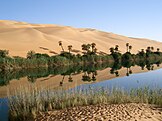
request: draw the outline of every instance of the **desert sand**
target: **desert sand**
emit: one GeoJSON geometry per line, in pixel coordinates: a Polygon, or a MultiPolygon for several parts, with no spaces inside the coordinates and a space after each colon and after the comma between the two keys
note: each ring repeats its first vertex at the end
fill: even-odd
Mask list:
{"type": "Polygon", "coordinates": [[[160,48],[162,51],[162,43],[160,42],[147,39],[137,38],[128,37],[111,33],[100,31],[95,29],[83,28],[74,28],[69,26],[65,26],[46,24],[32,24],[24,22],[11,21],[7,20],[0,20],[0,49],[5,49],[10,51],[10,55],[13,56],[21,56],[26,57],[26,53],[31,50],[33,50],[40,53],[46,53],[51,55],[53,54],[49,51],[53,51],[57,53],[60,53],[61,49],[58,44],[58,41],[62,41],[65,50],[67,50],[67,45],[72,45],[74,50],[78,50],[78,53],[81,53],[81,46],[84,42],[85,44],[89,43],[93,43],[92,42],[96,43],[98,51],[100,51],[108,53],[110,47],[114,47],[115,45],[119,45],[121,51],[123,54],[126,50],[125,44],[128,42],[129,43],[133,46],[132,51],[133,53],[137,53],[139,49],[145,48],[148,46],[153,46],[156,50],[156,48],[160,48]]]}
{"type": "Polygon", "coordinates": [[[154,106],[153,105],[143,104],[127,103],[129,104],[110,104],[112,105],[104,104],[94,105],[79,107],[69,108],[61,110],[50,111],[45,113],[41,112],[37,115],[35,121],[161,121],[162,119],[162,111],[161,109],[154,106]]]}

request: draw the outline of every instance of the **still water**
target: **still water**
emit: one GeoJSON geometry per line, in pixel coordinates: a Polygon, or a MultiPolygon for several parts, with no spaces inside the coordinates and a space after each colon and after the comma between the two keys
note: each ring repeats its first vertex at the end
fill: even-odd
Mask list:
{"type": "Polygon", "coordinates": [[[96,83],[83,85],[76,87],[78,88],[82,87],[86,88],[86,87],[88,88],[89,86],[94,87],[105,87],[110,89],[115,87],[116,88],[124,89],[125,90],[129,90],[133,88],[138,88],[149,87],[150,89],[161,88],[162,88],[162,68],[160,69],[159,69],[147,72],[139,73],[135,74],[131,74],[131,75],[118,78],[115,78],[111,79],[96,83]]]}
{"type": "Polygon", "coordinates": [[[8,111],[9,109],[7,103],[7,99],[3,98],[0,98],[0,121],[8,121],[8,111]]]}
{"type": "Polygon", "coordinates": [[[134,88],[148,87],[153,89],[154,88],[162,88],[162,66],[161,62],[148,62],[130,63],[128,62],[126,63],[101,64],[95,65],[84,66],[66,67],[42,69],[22,70],[11,72],[0,72],[0,121],[7,121],[8,119],[8,109],[6,95],[7,97],[7,89],[10,89],[11,91],[20,86],[25,86],[29,84],[33,84],[39,88],[46,87],[54,89],[67,89],[84,87],[85,88],[90,86],[97,87],[109,87],[107,88],[117,87],[128,90],[134,88]]]}

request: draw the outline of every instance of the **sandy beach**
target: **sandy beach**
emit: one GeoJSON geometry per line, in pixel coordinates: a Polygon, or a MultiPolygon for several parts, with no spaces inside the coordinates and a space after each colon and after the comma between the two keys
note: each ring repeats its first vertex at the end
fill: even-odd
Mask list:
{"type": "Polygon", "coordinates": [[[36,117],[35,121],[161,121],[162,119],[162,109],[157,107],[153,105],[145,104],[141,104],[131,103],[129,104],[110,104],[112,105],[105,104],[93,105],[80,107],[76,107],[60,110],[55,111],[51,111],[44,113],[40,112],[36,117]]]}

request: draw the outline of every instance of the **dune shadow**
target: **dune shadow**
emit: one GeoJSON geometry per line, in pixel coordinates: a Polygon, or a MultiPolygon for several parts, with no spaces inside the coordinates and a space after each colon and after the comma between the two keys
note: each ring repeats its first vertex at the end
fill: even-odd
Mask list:
{"type": "Polygon", "coordinates": [[[49,51],[49,53],[55,54],[59,54],[58,53],[47,48],[43,47],[38,47],[43,50],[49,51]]]}
{"type": "Polygon", "coordinates": [[[48,48],[42,47],[38,47],[41,49],[46,50],[50,50],[48,48]]]}

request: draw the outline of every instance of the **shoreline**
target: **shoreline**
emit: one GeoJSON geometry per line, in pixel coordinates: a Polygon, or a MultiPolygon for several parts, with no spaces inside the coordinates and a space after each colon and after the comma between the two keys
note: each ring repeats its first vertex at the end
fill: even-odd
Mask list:
{"type": "MultiPolygon", "coordinates": [[[[9,90],[14,93],[14,90],[18,88],[22,85],[25,87],[29,86],[32,83],[30,82],[29,82],[27,77],[23,76],[24,77],[20,77],[18,81],[17,79],[12,79],[9,83],[8,85],[0,87],[0,98],[7,97],[7,90],[9,90]]],[[[38,87],[40,89],[44,87],[47,87],[53,89],[59,89],[60,80],[62,80],[62,76],[61,75],[57,75],[51,78],[50,78],[52,74],[48,75],[50,76],[44,77],[43,77],[36,79],[35,83],[34,81],[36,87],[38,87]],[[43,81],[44,80],[46,81],[43,81]],[[54,80],[56,81],[53,81],[54,80]]],[[[61,87],[65,89],[71,88],[73,88],[77,85],[78,86],[84,84],[91,84],[95,82],[85,82],[81,80],[82,76],[85,73],[81,73],[77,75],[73,75],[73,79],[74,81],[69,83],[68,78],[68,76],[65,77],[63,86],[61,87]]],[[[110,72],[111,68],[104,68],[106,69],[99,70],[97,80],[96,79],[95,83],[102,82],[105,80],[109,80],[111,79],[118,78],[113,74],[108,73],[106,72],[110,72]]],[[[147,69],[141,70],[141,67],[135,66],[134,65],[131,69],[134,75],[135,74],[148,72],[148,70],[147,69]]],[[[125,68],[123,68],[119,70],[119,76],[117,77],[122,77],[126,76],[126,73],[127,69],[125,68]]],[[[155,70],[162,68],[162,65],[159,66],[161,67],[154,67],[154,71],[155,70]]]]}
{"type": "Polygon", "coordinates": [[[148,104],[138,103],[127,103],[125,104],[102,104],[86,106],[81,106],[70,108],[59,110],[50,111],[46,112],[41,112],[37,115],[36,116],[35,121],[59,121],[71,120],[76,121],[91,121],[95,120],[102,121],[158,121],[162,120],[162,108],[158,108],[157,106],[148,104]]]}
{"type": "MultiPolygon", "coordinates": [[[[155,90],[151,90],[147,88],[135,89],[130,90],[130,92],[119,89],[115,89],[115,88],[110,90],[105,88],[91,88],[83,90],[83,89],[79,90],[75,90],[68,92],[64,90],[63,91],[59,90],[54,92],[55,91],[46,90],[42,89],[42,91],[38,90],[34,88],[30,87],[31,88],[22,88],[25,90],[20,92],[18,91],[14,93],[16,97],[8,96],[9,101],[9,105],[10,109],[9,110],[10,120],[20,120],[24,121],[33,119],[42,118],[40,117],[47,118],[53,117],[52,121],[56,116],[57,118],[56,120],[67,120],[75,120],[74,118],[78,117],[76,120],[78,120],[86,115],[88,119],[89,114],[96,114],[89,118],[95,120],[102,120],[96,118],[104,118],[104,117],[100,117],[104,115],[106,116],[110,113],[110,117],[109,117],[105,117],[106,121],[107,120],[111,119],[111,115],[114,117],[119,114],[118,118],[122,117],[126,117],[131,115],[132,120],[136,120],[134,116],[138,114],[141,116],[136,119],[142,118],[143,114],[145,113],[144,118],[154,114],[160,114],[160,119],[162,119],[162,112],[154,112],[156,110],[154,106],[159,106],[161,111],[162,111],[162,101],[161,103],[162,95],[162,90],[160,89],[155,90]],[[143,110],[139,109],[143,106],[143,110]],[[64,111],[61,114],[60,111],[64,111]],[[130,112],[134,110],[136,112],[130,112]],[[48,112],[46,113],[40,113],[42,112],[48,112]],[[80,115],[84,115],[81,118],[80,115]],[[55,111],[53,112],[50,114],[51,111],[55,111]],[[109,112],[104,113],[108,110],[109,112]],[[146,114],[149,112],[149,115],[146,114]],[[100,110],[100,112],[97,111],[100,110]],[[144,112],[143,111],[148,111],[144,112]]],[[[157,118],[157,115],[150,118],[157,118]]],[[[46,121],[49,120],[50,119],[45,119],[46,121]]],[[[125,121],[126,119],[122,119],[125,121]]],[[[112,119],[115,120],[117,119],[112,119]]],[[[157,121],[159,120],[154,120],[157,121]]]]}

